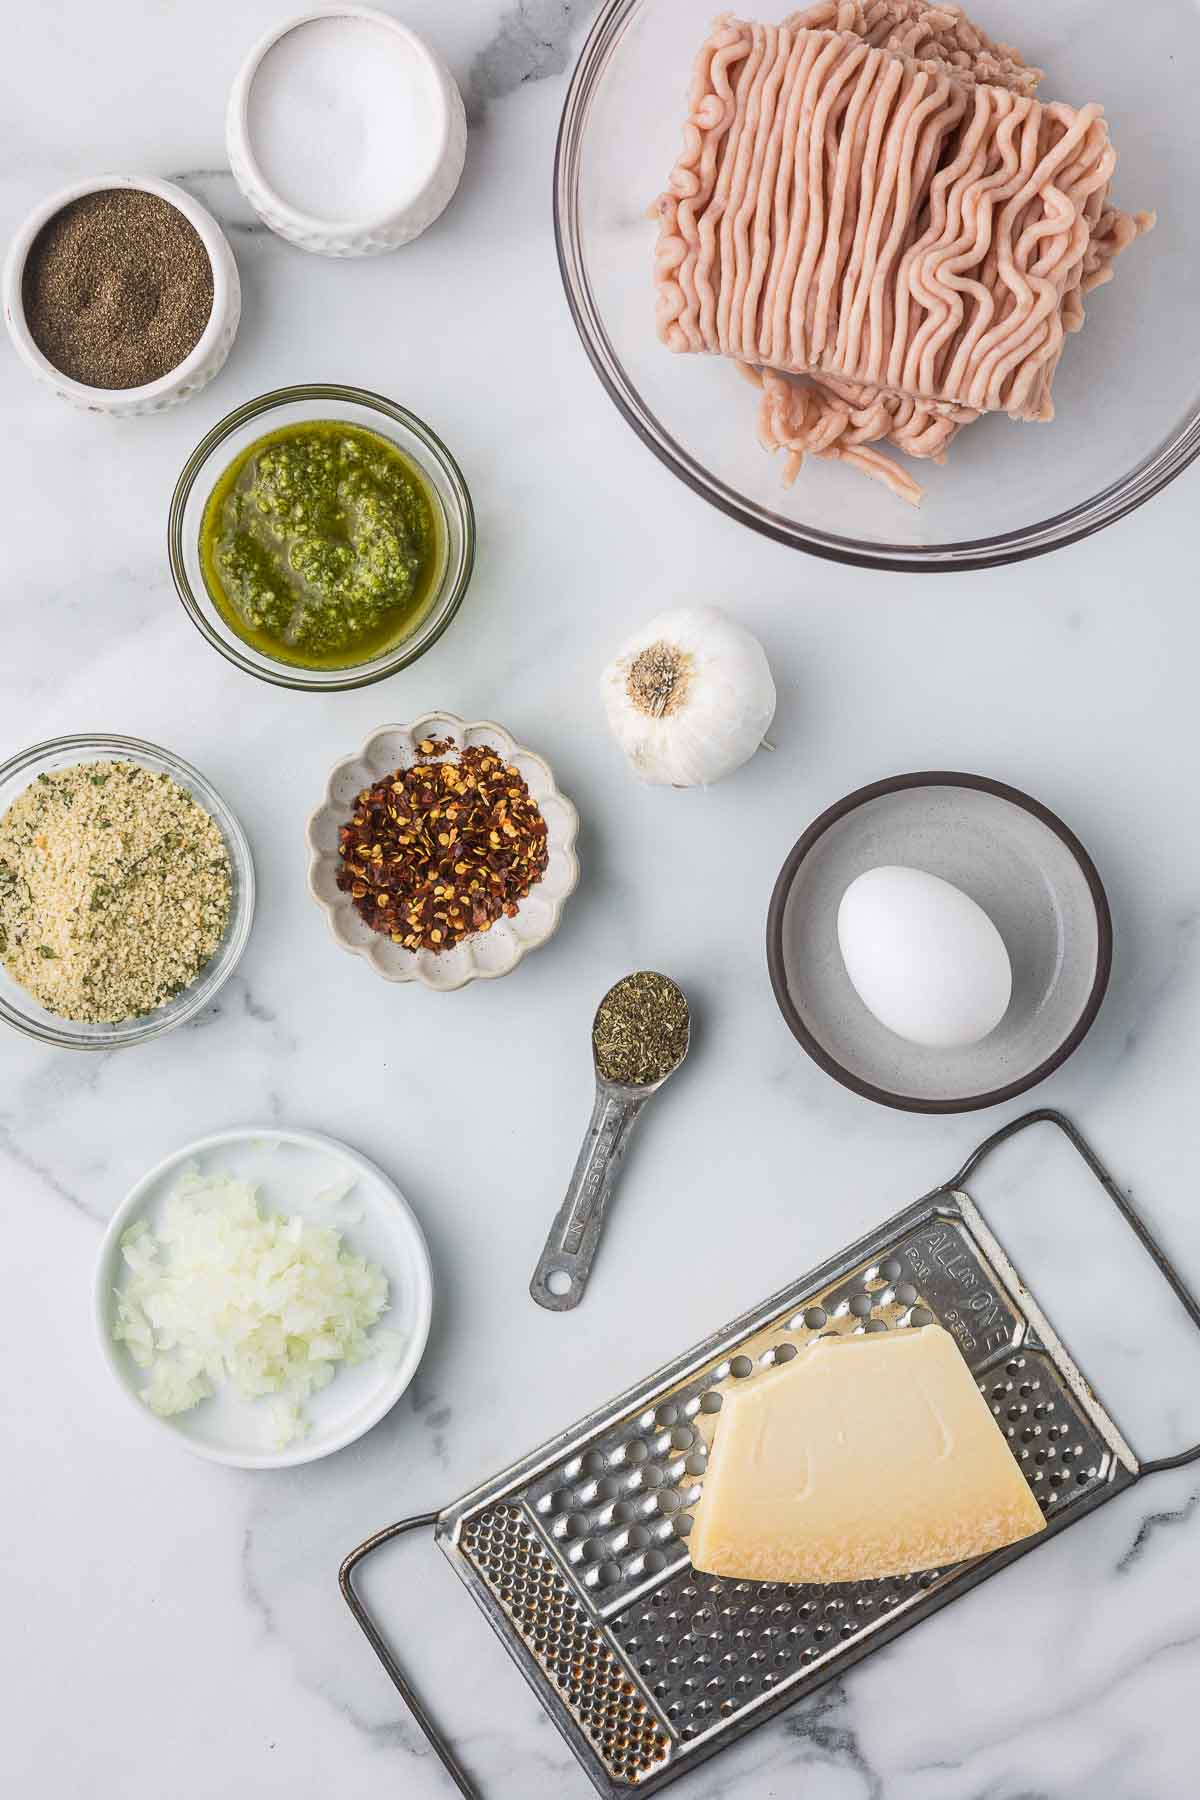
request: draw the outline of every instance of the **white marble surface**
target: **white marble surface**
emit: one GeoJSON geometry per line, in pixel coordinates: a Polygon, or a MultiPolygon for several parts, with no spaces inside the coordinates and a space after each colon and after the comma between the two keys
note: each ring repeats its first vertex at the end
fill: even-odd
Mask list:
{"type": "MultiPolygon", "coordinates": [[[[565,68],[586,10],[567,1],[409,0],[403,14],[438,43],[468,93],[473,127],[465,184],[443,221],[400,255],[350,267],[305,256],[254,225],[223,170],[223,94],[246,44],[277,15],[278,0],[46,1],[9,17],[1,73],[0,233],[50,188],[104,166],[170,175],[207,200],[230,232],[244,280],[245,320],[228,367],[211,389],[172,416],[116,424],[70,412],[37,389],[0,344],[5,621],[0,662],[0,755],[61,732],[100,727],[161,740],[204,768],[242,816],[262,879],[258,922],[241,971],[200,1022],[146,1049],[99,1058],[50,1053],[12,1035],[0,1042],[0,1195],[5,1232],[0,1401],[0,1788],[40,1799],[401,1794],[438,1800],[450,1791],[339,1601],[334,1577],[342,1553],[380,1524],[450,1499],[946,1174],[996,1117],[931,1121],[877,1110],[835,1086],[799,1053],[773,1007],[761,944],[766,900],[783,853],[817,810],[858,783],[906,768],[958,765],[1027,786],[1073,823],[1101,866],[1113,901],[1118,947],[1111,995],[1085,1048],[1041,1093],[1089,1126],[1195,1275],[1200,1269],[1194,1178],[1200,861],[1196,816],[1195,472],[1115,530],[1052,559],[959,581],[876,577],[816,564],[744,533],[689,495],[629,435],[588,368],[559,292],[549,214],[549,167],[565,68]],[[435,1332],[411,1394],[364,1442],[324,1463],[276,1476],[211,1468],[165,1442],[117,1394],[91,1340],[88,1287],[101,1225],[142,1170],[188,1137],[260,1119],[337,1133],[395,1173],[426,1223],[437,1273],[435,1332]],[[202,431],[231,406],[272,385],[311,378],[354,380],[395,395],[434,423],[462,458],[481,516],[478,573],[458,623],[420,664],[382,686],[324,700],[256,685],[207,650],[175,601],[165,559],[166,507],[178,467],[202,431]],[[558,937],[508,980],[447,996],[386,986],[334,947],[304,888],[303,822],[330,765],[375,726],[432,707],[498,718],[547,755],[583,815],[583,881],[558,937]],[[691,594],[728,603],[763,638],[780,682],[777,751],[707,795],[637,790],[605,736],[595,677],[617,641],[661,603],[691,594]],[[590,1098],[587,1020],[604,986],[631,967],[664,964],[695,998],[694,1057],[633,1154],[588,1304],[569,1318],[535,1310],[525,1284],[572,1162],[590,1098]]],[[[1200,1673],[1200,1469],[1130,1493],[719,1760],[677,1791],[693,1800],[1182,1800],[1196,1791],[1195,1702],[1200,1673]]],[[[382,1576],[423,1678],[488,1796],[584,1798],[587,1784],[439,1557],[413,1546],[382,1576]]],[[[1141,1337],[1145,1314],[1085,1305],[1093,1277],[1117,1280],[1088,1237],[1063,1292],[1111,1349],[1141,1337]]],[[[1186,1394],[1139,1434],[1138,1403],[1158,1387],[1135,1382],[1127,1430],[1149,1449],[1200,1427],[1186,1394]]]]}

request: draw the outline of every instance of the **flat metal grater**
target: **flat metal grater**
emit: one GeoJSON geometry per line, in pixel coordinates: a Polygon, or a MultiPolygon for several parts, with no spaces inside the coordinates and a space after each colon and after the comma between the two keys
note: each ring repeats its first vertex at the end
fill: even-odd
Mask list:
{"type": "Polygon", "coordinates": [[[354,1585],[354,1570],[373,1551],[408,1531],[428,1527],[605,1800],[657,1791],[960,1595],[1147,1475],[1200,1459],[1200,1446],[1152,1461],[1140,1460],[1079,1370],[964,1188],[982,1161],[1003,1142],[1037,1122],[1055,1126],[1082,1157],[1199,1328],[1200,1303],[1090,1147],[1064,1116],[1044,1109],[1014,1120],[986,1140],[950,1181],[451,1506],[388,1526],[352,1552],[340,1570],[341,1590],[397,1689],[462,1794],[479,1794],[417,1696],[354,1585]],[[918,1328],[934,1319],[953,1334],[1046,1515],[1046,1533],[974,1562],[893,1579],[823,1586],[731,1581],[694,1572],[685,1545],[724,1389],[798,1355],[820,1333],[918,1328]]]}

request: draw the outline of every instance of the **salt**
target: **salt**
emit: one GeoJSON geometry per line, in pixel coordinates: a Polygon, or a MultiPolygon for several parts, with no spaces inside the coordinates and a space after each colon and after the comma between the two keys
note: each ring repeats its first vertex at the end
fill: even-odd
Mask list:
{"type": "Polygon", "coordinates": [[[329,222],[377,222],[397,214],[419,194],[436,168],[444,145],[445,120],[437,73],[417,39],[362,17],[336,15],[310,20],[291,29],[269,49],[256,70],[248,96],[246,124],[250,146],[265,182],[293,209],[329,222]]]}

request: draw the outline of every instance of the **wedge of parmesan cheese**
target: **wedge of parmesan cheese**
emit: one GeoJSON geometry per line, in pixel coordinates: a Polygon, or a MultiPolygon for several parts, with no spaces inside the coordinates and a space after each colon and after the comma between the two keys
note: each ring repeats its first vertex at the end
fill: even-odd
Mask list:
{"type": "Polygon", "coordinates": [[[813,1583],[849,1582],[940,1568],[986,1554],[1044,1529],[1043,1514],[954,1341],[944,1329],[932,1326],[818,1339],[792,1361],[726,1391],[688,1546],[696,1569],[736,1579],[813,1583]]]}

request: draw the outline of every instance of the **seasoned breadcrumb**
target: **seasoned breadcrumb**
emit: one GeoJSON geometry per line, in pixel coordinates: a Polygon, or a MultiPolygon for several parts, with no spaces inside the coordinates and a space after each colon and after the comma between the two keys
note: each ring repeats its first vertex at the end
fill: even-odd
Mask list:
{"type": "Polygon", "coordinates": [[[219,945],[231,911],[231,870],[222,834],[208,812],[170,776],[128,761],[97,761],[40,774],[0,819],[0,959],[9,974],[51,1013],[80,1022],[113,1022],[149,1013],[193,982],[219,945]]]}

